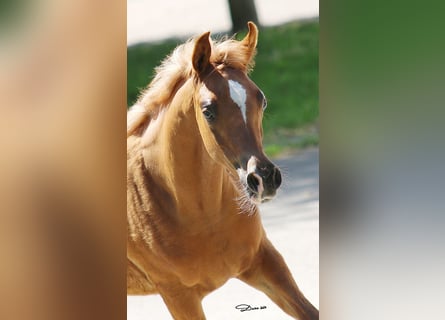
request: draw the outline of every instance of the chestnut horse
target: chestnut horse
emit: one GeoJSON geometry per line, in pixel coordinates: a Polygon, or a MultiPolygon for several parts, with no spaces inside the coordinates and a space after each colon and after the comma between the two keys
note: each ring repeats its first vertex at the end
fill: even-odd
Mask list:
{"type": "Polygon", "coordinates": [[[318,311],[299,290],[282,257],[267,238],[261,221],[257,204],[273,198],[282,181],[280,171],[265,155],[262,148],[262,117],[266,102],[263,92],[246,76],[252,67],[256,49],[258,30],[254,23],[248,23],[249,31],[243,41],[229,40],[214,43],[209,37],[209,32],[178,47],[160,66],[153,81],[127,114],[127,217],[128,225],[127,262],[127,293],[133,295],[160,294],[174,319],[206,319],[200,302],[204,296],[221,286],[229,279],[235,277],[262,291],[287,313],[298,319],[318,319],[318,311]]]}

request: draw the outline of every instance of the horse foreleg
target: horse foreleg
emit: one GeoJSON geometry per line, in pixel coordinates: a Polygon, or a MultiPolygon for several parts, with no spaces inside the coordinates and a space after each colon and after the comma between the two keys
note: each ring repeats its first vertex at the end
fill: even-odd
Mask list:
{"type": "Polygon", "coordinates": [[[295,282],[284,260],[277,250],[273,246],[268,239],[264,239],[257,256],[249,269],[241,274],[238,278],[269,296],[283,311],[296,318],[302,320],[312,320],[319,319],[319,312],[305,297],[301,292],[295,282]]]}
{"type": "Polygon", "coordinates": [[[203,311],[201,302],[203,297],[194,289],[176,285],[174,286],[158,286],[158,290],[166,305],[169,311],[175,320],[187,320],[192,319],[201,320],[205,320],[205,316],[203,311]]]}

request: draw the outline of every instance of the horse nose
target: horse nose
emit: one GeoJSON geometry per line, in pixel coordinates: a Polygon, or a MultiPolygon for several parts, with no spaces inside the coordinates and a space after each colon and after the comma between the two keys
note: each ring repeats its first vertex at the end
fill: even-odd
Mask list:
{"type": "Polygon", "coordinates": [[[282,179],[280,170],[276,167],[273,168],[272,178],[272,182],[274,186],[275,189],[278,189],[280,186],[282,182],[282,179]]]}
{"type": "Polygon", "coordinates": [[[246,178],[247,186],[251,192],[258,194],[262,199],[270,199],[274,197],[278,188],[279,188],[282,182],[282,179],[280,171],[274,164],[267,159],[260,160],[252,155],[247,164],[247,170],[248,174],[246,178]]]}
{"type": "Polygon", "coordinates": [[[257,193],[261,194],[262,190],[262,179],[257,174],[253,173],[249,173],[247,176],[247,184],[249,189],[255,193],[257,193]]]}
{"type": "Polygon", "coordinates": [[[282,179],[280,170],[274,165],[272,163],[268,165],[263,169],[263,179],[265,184],[265,188],[266,188],[270,189],[271,193],[275,192],[279,187],[281,185],[282,179]]]}

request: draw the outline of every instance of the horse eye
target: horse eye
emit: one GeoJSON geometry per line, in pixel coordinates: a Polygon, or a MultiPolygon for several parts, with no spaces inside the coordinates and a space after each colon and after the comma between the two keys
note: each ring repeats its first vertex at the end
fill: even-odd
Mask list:
{"type": "Polygon", "coordinates": [[[211,122],[215,120],[215,115],[213,111],[208,108],[206,108],[208,107],[204,108],[202,112],[203,112],[203,114],[207,121],[211,122]]]}
{"type": "Polygon", "coordinates": [[[267,100],[264,96],[263,103],[263,110],[267,108],[267,100]]]}

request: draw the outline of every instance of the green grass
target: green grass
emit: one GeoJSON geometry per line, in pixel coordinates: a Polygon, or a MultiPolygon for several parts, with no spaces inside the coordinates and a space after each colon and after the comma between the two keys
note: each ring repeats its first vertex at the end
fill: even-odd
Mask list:
{"type": "MultiPolygon", "coordinates": [[[[261,88],[267,97],[268,103],[263,122],[266,149],[271,149],[270,153],[276,153],[272,149],[284,149],[283,140],[288,147],[301,147],[305,145],[295,145],[292,139],[282,139],[293,134],[297,128],[313,127],[318,118],[318,49],[319,25],[318,20],[309,22],[292,22],[280,26],[264,28],[260,30],[255,68],[251,75],[252,80],[261,88]]],[[[129,106],[133,104],[137,98],[140,90],[146,86],[153,77],[154,69],[166,55],[185,40],[172,39],[159,43],[153,44],[147,43],[134,46],[128,48],[128,96],[127,101],[129,106]]],[[[303,140],[313,141],[309,145],[318,144],[318,135],[314,138],[315,132],[308,134],[303,134],[303,140]]]]}
{"type": "Polygon", "coordinates": [[[294,129],[282,128],[277,129],[265,136],[263,143],[266,154],[272,157],[277,156],[283,153],[297,149],[301,149],[314,146],[318,146],[319,141],[318,130],[316,125],[309,124],[303,127],[294,129]]]}

